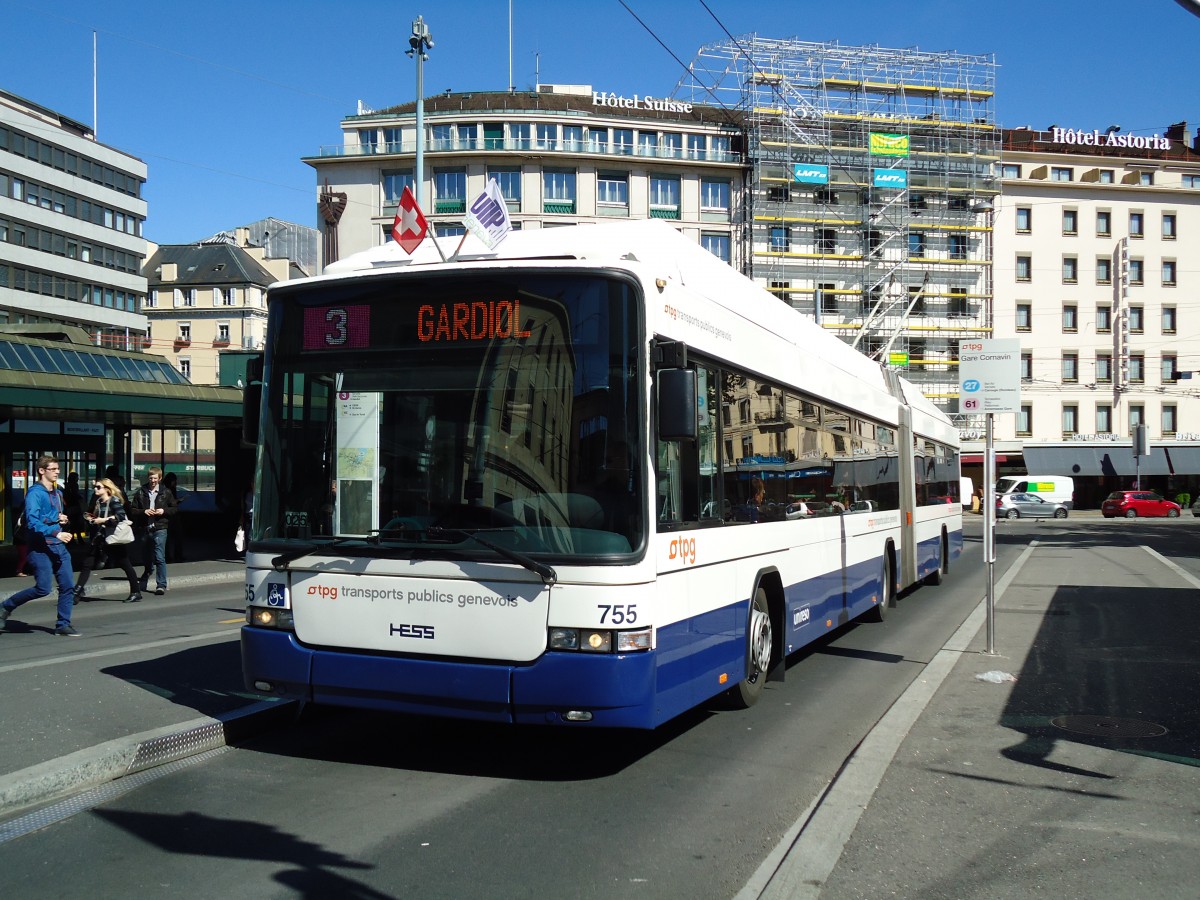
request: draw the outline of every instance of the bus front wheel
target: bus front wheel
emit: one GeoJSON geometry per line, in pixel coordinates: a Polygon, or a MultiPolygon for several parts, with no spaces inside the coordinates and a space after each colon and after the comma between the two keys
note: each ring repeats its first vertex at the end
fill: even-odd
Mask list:
{"type": "Polygon", "coordinates": [[[766,591],[759,587],[755,592],[749,611],[747,676],[731,692],[731,700],[738,708],[748,708],[754,705],[761,697],[770,667],[773,644],[773,631],[766,591]]]}

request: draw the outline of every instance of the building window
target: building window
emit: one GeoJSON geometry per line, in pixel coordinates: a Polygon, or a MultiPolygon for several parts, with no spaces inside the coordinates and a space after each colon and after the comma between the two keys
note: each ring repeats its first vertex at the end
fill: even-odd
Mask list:
{"type": "Polygon", "coordinates": [[[730,198],[731,194],[731,186],[729,180],[711,180],[702,178],[700,183],[701,197],[701,211],[718,211],[724,214],[728,214],[731,208],[730,198]]]}
{"type": "Polygon", "coordinates": [[[953,288],[949,290],[948,307],[948,315],[951,317],[964,317],[970,314],[967,295],[965,289],[959,288],[953,288]]]}
{"type": "Polygon", "coordinates": [[[655,176],[651,175],[649,183],[650,218],[680,219],[680,204],[681,182],[679,176],[655,176]]]}
{"type": "Polygon", "coordinates": [[[1051,167],[1051,180],[1058,182],[1069,182],[1073,180],[1073,169],[1069,167],[1051,167]]]}
{"type": "Polygon", "coordinates": [[[711,233],[701,233],[701,246],[708,250],[720,259],[727,263],[731,263],[731,246],[729,234],[711,233]]]}
{"type": "Polygon", "coordinates": [[[1029,233],[1031,230],[1031,224],[1032,212],[1031,208],[1025,207],[1018,207],[1016,210],[1016,231],[1019,233],[1029,233]]]}
{"type": "Polygon", "coordinates": [[[1177,219],[1176,214],[1170,213],[1164,213],[1162,216],[1162,236],[1163,240],[1175,240],[1177,236],[1177,219]]]}
{"type": "Polygon", "coordinates": [[[662,157],[669,158],[675,159],[682,158],[682,134],[676,133],[666,132],[661,135],[662,143],[662,157]]]}
{"type": "Polygon", "coordinates": [[[1165,286],[1175,286],[1177,282],[1176,279],[1177,265],[1175,260],[1162,260],[1162,284],[1165,286]]]}
{"type": "Polygon", "coordinates": [[[358,138],[359,144],[364,154],[371,154],[375,153],[377,148],[378,134],[377,129],[358,129],[358,138]]]}
{"type": "Polygon", "coordinates": [[[178,359],[179,372],[185,377],[190,379],[191,375],[191,362],[190,358],[182,357],[178,359]]]}
{"type": "Polygon", "coordinates": [[[1024,404],[1020,406],[1016,419],[1016,431],[1019,436],[1029,436],[1032,432],[1032,404],[1024,404]]]}
{"type": "Polygon", "coordinates": [[[1177,329],[1177,311],[1175,307],[1171,306],[1165,306],[1162,308],[1161,329],[1163,334],[1175,334],[1177,329]]]}
{"type": "Polygon", "coordinates": [[[822,316],[827,315],[835,316],[839,314],[839,307],[838,296],[836,293],[836,284],[830,283],[823,283],[819,285],[816,295],[817,306],[822,316]]]}
{"type": "Polygon", "coordinates": [[[1096,262],[1096,284],[1111,284],[1111,259],[1104,257],[1097,257],[1096,262]]]}
{"type": "Polygon", "coordinates": [[[1112,382],[1112,354],[1101,352],[1096,354],[1095,367],[1095,379],[1097,384],[1108,384],[1112,382]]]}
{"type": "Polygon", "coordinates": [[[1113,184],[1115,181],[1115,171],[1111,169],[1100,169],[1097,173],[1097,182],[1103,184],[1113,184]]]}
{"type": "Polygon", "coordinates": [[[1070,256],[1064,256],[1062,263],[1062,273],[1063,283],[1072,284],[1077,283],[1078,277],[1078,261],[1076,257],[1070,256]]]}
{"type": "Polygon", "coordinates": [[[1149,171],[1141,171],[1139,174],[1139,185],[1144,186],[1153,186],[1154,182],[1154,173],[1149,171]]]}
{"type": "Polygon", "coordinates": [[[702,160],[706,158],[705,147],[705,136],[698,134],[688,134],[686,139],[687,143],[687,158],[691,160],[702,160]]]}
{"type": "Polygon", "coordinates": [[[968,251],[968,241],[965,235],[952,234],[948,236],[948,254],[950,259],[961,260],[967,259],[968,251]]]}
{"type": "Polygon", "coordinates": [[[599,206],[621,207],[624,212],[628,212],[628,177],[627,173],[609,172],[599,172],[597,176],[597,202],[599,206]]]}
{"type": "Polygon", "coordinates": [[[226,322],[219,322],[217,325],[217,333],[216,342],[219,344],[223,344],[228,345],[230,341],[230,325],[226,322]]]}
{"type": "Polygon", "coordinates": [[[572,170],[563,170],[545,169],[543,173],[543,209],[545,213],[568,214],[575,212],[576,189],[576,172],[572,170]]]}
{"type": "Polygon", "coordinates": [[[139,453],[148,453],[152,451],[152,432],[145,430],[139,430],[139,453]]]}
{"type": "Polygon", "coordinates": [[[187,430],[181,430],[177,432],[177,442],[178,452],[183,453],[188,453],[192,452],[193,443],[192,440],[192,432],[187,430]]]}
{"type": "Polygon", "coordinates": [[[1064,404],[1062,408],[1062,431],[1064,435],[1073,435],[1078,433],[1078,406],[1074,404],[1064,404]]]}
{"type": "Polygon", "coordinates": [[[658,157],[658,136],[656,132],[639,131],[638,136],[638,155],[643,156],[658,157]]]}
{"type": "Polygon", "coordinates": [[[1144,264],[1142,259],[1131,259],[1129,262],[1129,283],[1132,285],[1144,285],[1144,264]]]}
{"type": "Polygon", "coordinates": [[[393,127],[385,127],[383,130],[384,148],[384,152],[391,154],[398,154],[403,151],[402,138],[403,132],[401,128],[393,127]]]}
{"type": "Polygon", "coordinates": [[[514,167],[496,168],[488,167],[487,172],[488,180],[495,179],[497,183],[503,198],[508,203],[519,205],[521,200],[522,174],[520,169],[514,167]]]}
{"type": "Polygon", "coordinates": [[[1131,333],[1140,334],[1144,332],[1144,308],[1140,306],[1129,306],[1129,328],[1131,333]]]}
{"type": "Polygon", "coordinates": [[[771,252],[787,252],[790,248],[790,231],[788,226],[772,226],[770,229],[769,242],[769,248],[771,252]]]}
{"type": "Polygon", "coordinates": [[[434,212],[447,214],[462,213],[466,211],[466,168],[456,168],[452,169],[434,169],[434,212]]]}
{"type": "Polygon", "coordinates": [[[1022,351],[1020,358],[1020,377],[1022,382],[1032,382],[1032,366],[1033,360],[1031,351],[1022,351]]]}
{"type": "Polygon", "coordinates": [[[1078,232],[1078,211],[1073,209],[1063,210],[1062,217],[1062,230],[1064,235],[1076,235],[1078,232]]]}
{"type": "Polygon", "coordinates": [[[1175,406],[1163,405],[1161,412],[1161,433],[1164,435],[1174,435],[1177,431],[1177,411],[1175,406]]]}
{"type": "Polygon", "coordinates": [[[1140,212],[1131,212],[1129,215],[1129,236],[1132,238],[1140,238],[1144,237],[1144,215],[1140,212]]]}
{"type": "Polygon", "coordinates": [[[1112,432],[1112,409],[1111,405],[1105,404],[1098,404],[1096,407],[1096,429],[1097,433],[1108,434],[1112,432]]]}
{"type": "Polygon", "coordinates": [[[1015,327],[1017,332],[1027,332],[1031,331],[1032,307],[1030,303],[1018,303],[1016,306],[1016,314],[1015,327]]]}
{"type": "Polygon", "coordinates": [[[448,124],[436,124],[431,127],[431,132],[430,149],[437,151],[444,151],[453,149],[453,126],[448,124]]]}
{"type": "Polygon", "coordinates": [[[1130,434],[1132,434],[1134,427],[1145,423],[1145,417],[1144,406],[1139,404],[1134,404],[1129,407],[1129,416],[1130,434]]]}
{"type": "Polygon", "coordinates": [[[1141,384],[1145,382],[1145,361],[1144,354],[1140,353],[1133,353],[1129,355],[1128,363],[1129,367],[1129,379],[1130,383],[1141,384]]]}
{"type": "Polygon", "coordinates": [[[193,288],[184,290],[184,307],[195,307],[197,304],[197,289],[193,288]]]}
{"type": "Polygon", "coordinates": [[[1062,315],[1062,327],[1064,332],[1070,333],[1074,333],[1078,331],[1078,307],[1074,304],[1064,304],[1062,315]]]}
{"type": "Polygon", "coordinates": [[[1009,179],[1021,178],[1021,166],[1013,164],[1002,164],[1001,171],[1002,178],[1009,179]]]}
{"type": "Polygon", "coordinates": [[[407,170],[382,170],[382,185],[385,205],[393,205],[398,203],[405,187],[409,187],[415,193],[416,188],[412,169],[407,170]]]}
{"type": "Polygon", "coordinates": [[[192,334],[190,322],[180,322],[178,326],[178,332],[177,341],[182,344],[190,344],[192,334]]]}
{"type": "Polygon", "coordinates": [[[825,255],[836,255],[836,249],[837,233],[835,229],[828,229],[822,228],[815,231],[816,252],[825,255]]]}
{"type": "Polygon", "coordinates": [[[769,284],[769,291],[781,300],[788,301],[788,294],[790,286],[790,281],[771,281],[769,284]]]}
{"type": "Polygon", "coordinates": [[[535,132],[534,149],[547,150],[557,150],[557,124],[551,123],[539,123],[535,125],[535,132]]]}
{"type": "Polygon", "coordinates": [[[1200,175],[1190,174],[1184,174],[1182,177],[1182,186],[1185,188],[1192,188],[1190,189],[1200,188],[1200,175]]]}
{"type": "Polygon", "coordinates": [[[1062,353],[1061,362],[1061,378],[1063,383],[1078,383],[1078,353],[1073,351],[1062,353]]]}
{"type": "Polygon", "coordinates": [[[1106,237],[1111,236],[1111,212],[1106,210],[1102,210],[1096,212],[1096,232],[1097,236],[1106,237]]]}
{"type": "Polygon", "coordinates": [[[633,129],[622,129],[614,128],[612,132],[613,138],[613,153],[620,155],[632,155],[634,147],[633,129]]]}
{"type": "Polygon", "coordinates": [[[1031,281],[1032,271],[1032,258],[1028,255],[1018,255],[1016,258],[1016,279],[1020,282],[1027,282],[1031,281]]]}
{"type": "Polygon", "coordinates": [[[921,232],[910,232],[908,237],[909,239],[909,250],[908,255],[912,258],[923,258],[925,255],[925,235],[921,232]]]}
{"type": "Polygon", "coordinates": [[[1162,383],[1167,384],[1175,383],[1178,379],[1178,365],[1176,355],[1164,353],[1161,360],[1161,377],[1162,383]]]}

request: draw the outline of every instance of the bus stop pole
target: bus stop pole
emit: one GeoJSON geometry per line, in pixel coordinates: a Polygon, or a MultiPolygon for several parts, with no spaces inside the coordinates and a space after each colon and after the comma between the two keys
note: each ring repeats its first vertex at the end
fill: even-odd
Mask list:
{"type": "Polygon", "coordinates": [[[996,518],[994,486],[996,478],[993,439],[994,415],[988,412],[985,417],[986,421],[986,438],[984,458],[984,493],[982,513],[984,517],[983,534],[983,554],[986,566],[986,621],[987,641],[986,654],[995,656],[995,583],[994,574],[995,552],[995,526],[996,518]]]}

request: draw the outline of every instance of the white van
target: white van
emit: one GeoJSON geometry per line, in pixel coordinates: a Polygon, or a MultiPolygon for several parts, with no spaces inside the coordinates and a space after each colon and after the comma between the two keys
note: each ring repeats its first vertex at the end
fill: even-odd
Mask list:
{"type": "Polygon", "coordinates": [[[1012,493],[1025,493],[1034,494],[1048,501],[1064,503],[1068,509],[1074,509],[1074,487],[1073,478],[1066,476],[1044,476],[1023,475],[1019,476],[1005,476],[998,479],[995,488],[997,496],[1012,493]]]}

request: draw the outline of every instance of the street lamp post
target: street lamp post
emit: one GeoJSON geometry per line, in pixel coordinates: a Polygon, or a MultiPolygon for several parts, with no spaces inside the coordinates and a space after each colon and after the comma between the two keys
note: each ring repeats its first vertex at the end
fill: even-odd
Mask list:
{"type": "Polygon", "coordinates": [[[424,183],[424,159],[425,137],[424,132],[423,63],[429,58],[427,51],[434,46],[430,31],[421,15],[412,23],[412,33],[409,40],[410,48],[406,53],[409,57],[414,57],[416,61],[416,150],[414,179],[418,206],[425,210],[424,183]]]}

